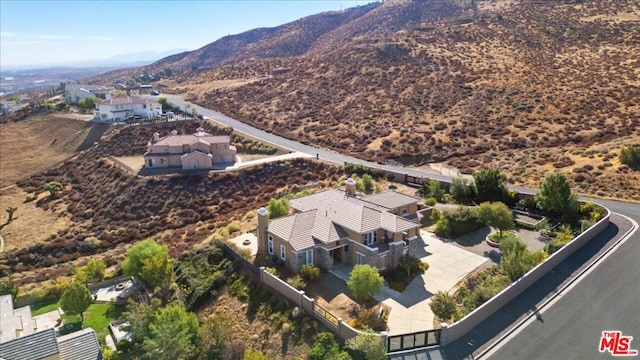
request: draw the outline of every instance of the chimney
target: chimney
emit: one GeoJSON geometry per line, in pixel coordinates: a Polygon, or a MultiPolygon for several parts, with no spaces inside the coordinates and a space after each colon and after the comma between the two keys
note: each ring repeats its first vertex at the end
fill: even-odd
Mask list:
{"type": "Polygon", "coordinates": [[[158,142],[160,138],[160,134],[157,132],[156,131],[153,135],[153,143],[154,143],[158,142]]]}
{"type": "Polygon", "coordinates": [[[262,207],[257,210],[258,218],[257,236],[258,238],[258,254],[265,257],[269,256],[268,251],[267,237],[267,233],[269,218],[269,214],[266,208],[262,207]]]}
{"type": "Polygon", "coordinates": [[[345,182],[345,191],[347,195],[351,196],[355,196],[356,194],[356,183],[352,178],[348,178],[345,182]]]}

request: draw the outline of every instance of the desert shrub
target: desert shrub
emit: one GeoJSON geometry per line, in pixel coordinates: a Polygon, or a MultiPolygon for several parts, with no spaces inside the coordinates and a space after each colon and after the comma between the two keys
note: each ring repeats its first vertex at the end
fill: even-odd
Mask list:
{"type": "Polygon", "coordinates": [[[91,236],[84,239],[84,244],[91,249],[94,249],[99,248],[102,242],[101,240],[94,236],[91,236]]]}
{"type": "Polygon", "coordinates": [[[235,222],[231,222],[228,226],[227,224],[227,229],[230,235],[231,234],[241,231],[241,227],[239,223],[237,221],[233,221],[235,222]]]}
{"type": "Polygon", "coordinates": [[[635,145],[631,146],[627,146],[620,151],[619,160],[624,164],[628,166],[633,169],[640,169],[640,145],[635,145]]]}
{"type": "Polygon", "coordinates": [[[430,197],[424,200],[424,204],[428,206],[434,206],[436,203],[437,202],[435,198],[434,197],[430,197]]]}
{"type": "Polygon", "coordinates": [[[299,274],[294,276],[287,279],[287,284],[288,284],[293,287],[300,290],[305,288],[306,284],[303,278],[299,274]]]}
{"type": "Polygon", "coordinates": [[[249,281],[245,277],[237,275],[233,275],[228,278],[228,290],[231,295],[242,301],[246,301],[249,297],[250,291],[250,285],[249,281]]]}
{"type": "Polygon", "coordinates": [[[456,301],[453,295],[446,292],[438,291],[432,298],[430,303],[430,307],[434,314],[439,318],[446,321],[450,319],[456,312],[456,301]]]}
{"type": "Polygon", "coordinates": [[[387,329],[388,312],[381,306],[376,306],[368,308],[362,308],[357,311],[355,324],[356,328],[361,329],[371,329],[375,331],[386,331],[387,329]]]}
{"type": "Polygon", "coordinates": [[[303,265],[300,271],[300,276],[304,279],[308,281],[312,281],[316,280],[319,276],[320,275],[320,271],[319,267],[311,265],[303,265]]]}
{"type": "Polygon", "coordinates": [[[346,163],[344,166],[344,174],[351,174],[355,173],[359,176],[363,176],[364,174],[368,174],[375,178],[383,177],[383,173],[381,170],[368,167],[364,165],[360,164],[346,163]]]}

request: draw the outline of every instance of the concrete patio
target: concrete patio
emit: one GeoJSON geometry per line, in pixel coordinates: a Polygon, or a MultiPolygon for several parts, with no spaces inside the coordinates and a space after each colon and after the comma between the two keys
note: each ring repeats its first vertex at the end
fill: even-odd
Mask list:
{"type": "Polygon", "coordinates": [[[439,291],[449,291],[469,273],[481,266],[486,266],[491,263],[487,258],[480,256],[438,238],[431,233],[421,230],[421,236],[424,243],[420,245],[418,255],[422,261],[429,263],[430,267],[423,275],[414,279],[401,294],[385,287],[376,299],[391,308],[388,321],[389,335],[393,335],[433,329],[434,316],[429,306],[431,296],[439,291]]]}

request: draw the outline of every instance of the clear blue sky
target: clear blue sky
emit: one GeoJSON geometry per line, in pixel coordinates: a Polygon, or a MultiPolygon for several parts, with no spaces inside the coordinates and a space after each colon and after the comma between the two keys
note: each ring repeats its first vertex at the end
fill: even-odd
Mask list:
{"type": "Polygon", "coordinates": [[[150,51],[162,51],[178,49],[196,49],[229,34],[237,34],[258,27],[273,27],[316,13],[362,5],[373,1],[340,0],[322,1],[318,0],[260,1],[125,1],[106,0],[102,1],[32,1],[0,0],[0,65],[35,65],[102,59],[118,55],[150,51]]]}

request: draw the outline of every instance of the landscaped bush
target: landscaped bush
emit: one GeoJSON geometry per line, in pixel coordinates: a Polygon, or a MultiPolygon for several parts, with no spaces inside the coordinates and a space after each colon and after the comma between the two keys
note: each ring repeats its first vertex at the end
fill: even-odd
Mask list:
{"type": "Polygon", "coordinates": [[[299,275],[294,276],[287,279],[287,284],[299,290],[305,289],[306,285],[306,284],[303,278],[299,275]]]}
{"type": "Polygon", "coordinates": [[[436,233],[438,236],[451,237],[457,237],[471,232],[481,228],[484,224],[478,220],[472,208],[460,207],[456,211],[450,212],[441,212],[437,221],[436,222],[436,233]]]}
{"type": "Polygon", "coordinates": [[[210,297],[212,290],[220,289],[225,283],[226,278],[225,273],[231,266],[231,260],[227,258],[219,247],[214,247],[210,251],[188,256],[176,261],[175,267],[175,281],[182,286],[180,287],[185,293],[185,305],[188,309],[192,310],[196,309],[210,297]]]}
{"type": "Polygon", "coordinates": [[[308,281],[313,281],[315,280],[319,277],[320,273],[320,268],[316,266],[310,265],[303,265],[299,273],[302,278],[308,281]]]}
{"type": "Polygon", "coordinates": [[[355,327],[358,329],[371,329],[375,331],[387,331],[388,310],[387,312],[382,305],[379,305],[368,308],[364,307],[360,308],[356,311],[355,318],[355,327]]]}

